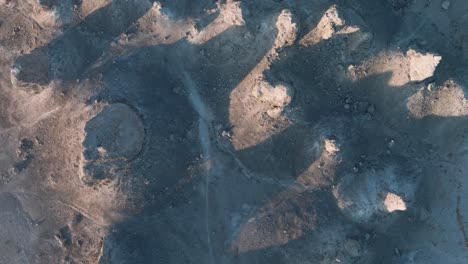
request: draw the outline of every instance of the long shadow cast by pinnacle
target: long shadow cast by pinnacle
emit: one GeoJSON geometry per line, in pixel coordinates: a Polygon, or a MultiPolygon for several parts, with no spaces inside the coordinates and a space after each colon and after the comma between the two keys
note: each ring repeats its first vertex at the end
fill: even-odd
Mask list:
{"type": "MultiPolygon", "coordinates": [[[[230,52],[217,48],[229,44],[230,40],[249,31],[258,30],[259,26],[267,20],[269,25],[273,25],[280,10],[277,6],[273,13],[263,10],[262,17],[255,16],[250,19],[245,17],[246,27],[229,29],[218,36],[199,46],[194,46],[184,40],[171,45],[147,47],[132,51],[131,55],[116,59],[114,64],[102,67],[105,86],[98,98],[107,101],[117,101],[122,98],[139,109],[149,132],[147,145],[145,150],[132,166],[132,175],[141,175],[149,178],[157,176],[157,181],[150,180],[144,192],[145,209],[142,213],[116,225],[118,232],[112,239],[121,242],[120,249],[133,253],[128,258],[135,258],[144,263],[157,260],[166,261],[171,260],[175,261],[184,259],[183,255],[174,256],[169,249],[157,252],[148,247],[140,246],[141,241],[152,241],[154,247],[163,249],[165,246],[162,241],[155,240],[157,236],[168,238],[181,231],[173,229],[181,229],[188,233],[194,233],[195,237],[184,237],[196,245],[191,251],[193,262],[206,260],[206,248],[200,240],[204,240],[204,234],[191,229],[197,226],[189,226],[185,218],[172,220],[183,226],[178,228],[161,225],[169,219],[173,213],[167,212],[168,216],[161,216],[160,212],[171,210],[167,207],[184,207],[194,194],[191,186],[180,188],[178,184],[187,174],[186,169],[200,151],[195,137],[186,136],[188,129],[193,129],[197,118],[186,97],[173,92],[172,87],[182,86],[181,75],[177,76],[178,67],[171,64],[176,63],[184,63],[184,67],[194,79],[202,95],[206,98],[216,117],[216,122],[229,126],[229,96],[231,92],[259,62],[272,47],[276,32],[271,32],[266,40],[261,40],[263,47],[254,47],[256,52],[250,53],[248,47],[238,47],[230,52]],[[210,55],[197,61],[189,57],[185,61],[181,62],[177,50],[190,50],[187,54],[198,54],[202,51],[208,51],[210,55]],[[218,67],[232,58],[246,58],[240,67],[218,67]],[[126,238],[121,237],[124,233],[135,232],[134,236],[126,238]],[[147,231],[153,225],[151,234],[144,235],[147,231]],[[212,87],[216,87],[216,94],[211,94],[212,87]],[[154,157],[165,157],[155,161],[154,157]],[[161,219],[154,219],[157,214],[161,219]],[[226,89],[218,89],[221,85],[226,89]]],[[[198,214],[189,209],[185,209],[186,214],[198,214]]],[[[199,220],[192,219],[196,225],[203,226],[199,220]]],[[[285,141],[286,133],[280,139],[285,141]]],[[[216,259],[221,255],[218,251],[216,259]]],[[[200,214],[203,209],[198,208],[200,214]]],[[[178,245],[181,242],[172,242],[178,245]]],[[[246,46],[252,45],[245,42],[246,46]]],[[[181,211],[177,214],[185,214],[181,211]]],[[[182,237],[174,239],[178,241],[182,237]]]]}
{"type": "MultiPolygon", "coordinates": [[[[152,8],[154,0],[114,0],[108,4],[94,11],[77,24],[68,28],[58,37],[54,39],[46,46],[34,50],[29,54],[21,56],[15,61],[16,77],[19,81],[28,84],[46,85],[52,81],[56,80],[65,82],[78,80],[84,77],[85,72],[106,50],[110,48],[110,44],[123,33],[137,31],[135,23],[152,8]]],[[[186,16],[190,17],[202,12],[201,8],[195,9],[192,8],[185,10],[180,15],[178,9],[173,15],[178,18],[186,16]]],[[[211,5],[206,7],[215,7],[214,2],[211,1],[211,5]]],[[[168,2],[164,5],[172,6],[168,2]]]]}
{"type": "MultiPolygon", "coordinates": [[[[158,96],[149,96],[146,100],[153,100],[148,105],[156,101],[163,105],[172,97],[178,97],[170,93],[168,86],[173,86],[180,82],[176,76],[172,81],[167,80],[167,72],[171,73],[171,62],[178,61],[178,58],[171,58],[171,50],[184,49],[194,49],[195,54],[198,50],[209,50],[213,56],[205,61],[209,63],[193,62],[187,57],[186,68],[194,78],[203,95],[208,98],[210,105],[216,113],[216,121],[229,126],[229,114],[228,109],[230,93],[260,60],[273,44],[273,37],[263,48],[263,52],[259,52],[252,57],[243,72],[234,71],[230,68],[226,69],[211,61],[224,62],[232,58],[235,54],[223,52],[218,54],[215,49],[210,49],[211,45],[215,46],[222,46],[224,41],[236,32],[241,33],[238,29],[232,29],[198,47],[194,47],[183,41],[170,46],[164,46],[144,48],[134,52],[135,56],[131,58],[125,57],[112,68],[117,69],[121,67],[118,74],[113,74],[109,76],[123,75],[128,76],[128,70],[139,68],[137,76],[131,79],[132,87],[138,87],[136,79],[145,80],[145,85],[163,84],[158,90],[166,89],[158,96]],[[218,82],[211,83],[204,80],[218,79],[223,80],[222,86],[227,85],[228,89],[218,89],[215,95],[211,94],[211,88],[219,86],[218,82]],[[143,61],[152,61],[148,65],[143,61]],[[214,65],[211,67],[204,67],[204,65],[214,65]],[[223,76],[229,76],[228,80],[223,76]],[[153,73],[158,72],[160,76],[153,73]]],[[[160,166],[154,169],[160,173],[162,169],[168,177],[161,177],[158,183],[149,186],[149,195],[148,200],[153,196],[154,203],[148,206],[143,214],[120,224],[121,232],[115,235],[116,240],[125,240],[124,233],[135,232],[135,235],[124,242],[124,248],[135,253],[133,257],[146,261],[153,260],[180,260],[185,258],[174,256],[169,252],[159,252],[142,248],[139,241],[150,240],[156,248],[165,248],[165,241],[170,238],[164,231],[168,219],[158,213],[155,217],[155,211],[161,211],[169,205],[183,207],[190,199],[191,191],[169,187],[169,195],[162,194],[154,198],[155,193],[162,193],[163,186],[175,186],[180,179],[172,173],[176,168],[164,170],[160,166]],[[147,226],[158,225],[159,222],[160,227],[155,227],[152,234],[144,235],[147,231],[147,226]],[[158,235],[162,241],[157,242],[158,235]],[[160,217],[167,220],[154,219],[160,217]]],[[[272,171],[278,171],[293,180],[305,170],[314,160],[300,161],[295,160],[295,152],[302,142],[301,135],[307,135],[302,132],[308,128],[300,125],[295,125],[275,136],[270,140],[236,154],[240,156],[244,156],[243,161],[250,162],[250,168],[256,166],[258,171],[267,174],[272,171]],[[266,143],[278,149],[273,155],[277,154],[274,158],[282,161],[275,164],[260,157],[267,157],[271,155],[269,147],[264,147],[266,143]]],[[[154,106],[161,110],[151,110],[157,112],[172,112],[166,120],[154,125],[154,129],[160,129],[160,124],[169,123],[173,120],[184,120],[182,112],[176,119],[170,106],[164,109],[154,106]]],[[[253,260],[249,255],[257,255],[253,258],[261,258],[268,255],[268,249],[244,253],[245,256],[240,258],[253,260]]],[[[182,158],[186,153],[189,145],[197,143],[193,141],[175,148],[173,154],[182,158]]],[[[176,228],[178,232],[172,229],[171,233],[193,232],[200,238],[203,235],[194,230],[203,228],[187,227],[185,228],[176,228]]],[[[340,112],[336,107],[330,106],[325,103],[313,106],[319,108],[323,106],[336,114],[340,112]]],[[[262,17],[253,22],[247,21],[247,27],[252,29],[266,18],[262,17]]],[[[192,261],[202,260],[204,255],[198,252],[192,255],[192,261]]],[[[166,159],[166,166],[173,164],[174,158],[169,155],[166,159]]],[[[141,107],[146,104],[137,98],[132,98],[134,102],[141,107]]],[[[187,124],[193,123],[197,119],[193,116],[185,119],[187,124]]],[[[325,45],[312,49],[315,56],[325,45]]],[[[308,122],[314,123],[324,116],[317,116],[313,119],[309,119],[308,122]]],[[[124,80],[120,79],[118,81],[110,83],[108,87],[113,87],[124,80]]],[[[333,80],[333,73],[329,81],[328,86],[337,85],[333,80]]],[[[174,220],[179,224],[186,225],[185,220],[174,220]]],[[[242,58],[250,54],[245,55],[236,53],[236,57],[242,58]]],[[[315,67],[316,74],[320,76],[320,69],[315,67]]],[[[194,213],[188,209],[185,209],[187,214],[194,213]]],[[[198,250],[207,251],[202,245],[198,250]]],[[[135,168],[143,168],[138,162],[135,168]]],[[[201,226],[199,222],[193,220],[195,225],[201,226]]],[[[186,106],[179,104],[179,108],[185,109],[186,106]]],[[[146,152],[152,156],[154,152],[148,151],[146,152]]],[[[139,170],[135,169],[133,173],[138,174],[139,170]]],[[[235,50],[242,52],[247,49],[241,49],[235,50]]],[[[113,95],[117,97],[123,96],[123,94],[113,95]]],[[[184,134],[179,131],[174,134],[184,134]]],[[[300,194],[294,199],[300,199],[300,194]]],[[[157,139],[150,139],[154,143],[157,139]]],[[[172,242],[178,245],[181,242],[172,242]]],[[[170,134],[160,131],[168,136],[170,134]]],[[[236,207],[231,209],[236,212],[236,207]]],[[[303,60],[299,60],[304,66],[303,60]]],[[[308,76],[313,75],[309,71],[308,76]]],[[[154,89],[152,93],[158,93],[154,89]]],[[[333,199],[329,195],[327,199],[333,199]]],[[[268,196],[263,198],[269,200],[268,196]]],[[[196,240],[191,243],[200,242],[196,240]]],[[[284,59],[289,60],[285,55],[284,59]]],[[[190,104],[186,100],[186,105],[190,104]]],[[[142,156],[141,160],[146,160],[142,156]]],[[[182,170],[179,175],[183,175],[182,170]]],[[[187,161],[191,160],[183,158],[187,161]]]]}

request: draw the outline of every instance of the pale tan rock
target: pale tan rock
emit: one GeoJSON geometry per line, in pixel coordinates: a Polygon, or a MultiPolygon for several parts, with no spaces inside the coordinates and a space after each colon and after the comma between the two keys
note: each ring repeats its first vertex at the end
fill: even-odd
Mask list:
{"type": "Polygon", "coordinates": [[[399,196],[396,194],[390,192],[386,194],[386,196],[384,202],[385,207],[388,212],[400,211],[404,211],[407,209],[405,201],[399,196]]]}
{"type": "Polygon", "coordinates": [[[340,17],[337,9],[335,5],[333,5],[327,10],[320,20],[316,27],[308,33],[300,40],[300,44],[304,46],[308,46],[313,45],[323,40],[330,39],[336,32],[335,27],[345,26],[345,21],[340,17]]]}
{"type": "Polygon", "coordinates": [[[433,76],[435,70],[438,65],[442,59],[442,57],[434,54],[428,53],[424,54],[416,51],[411,49],[405,54],[409,60],[410,66],[410,73],[409,73],[411,81],[421,81],[433,76]]]}
{"type": "Polygon", "coordinates": [[[292,89],[284,84],[279,84],[274,87],[269,84],[265,82],[261,82],[258,86],[256,86],[252,92],[252,95],[257,99],[263,103],[267,105],[268,108],[267,113],[270,117],[275,118],[279,117],[281,113],[287,105],[291,102],[292,94],[292,89]]]}
{"type": "Polygon", "coordinates": [[[275,40],[275,45],[274,43],[275,48],[279,48],[287,46],[293,44],[296,39],[297,35],[297,27],[296,23],[293,22],[293,18],[292,13],[288,10],[283,10],[279,16],[276,22],[276,27],[278,31],[277,36],[275,40]]]}
{"type": "Polygon", "coordinates": [[[325,139],[325,149],[328,153],[333,154],[335,154],[340,151],[339,147],[337,145],[335,140],[331,139],[325,139]]]}

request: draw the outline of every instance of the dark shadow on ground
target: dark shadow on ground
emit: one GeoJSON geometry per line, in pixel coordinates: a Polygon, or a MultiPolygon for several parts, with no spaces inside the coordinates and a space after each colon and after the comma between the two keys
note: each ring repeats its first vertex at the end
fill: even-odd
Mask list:
{"type": "MultiPolygon", "coordinates": [[[[352,231],[368,229],[353,223],[342,214],[336,206],[330,191],[333,185],[366,155],[382,162],[398,160],[403,156],[415,163],[421,162],[426,156],[412,156],[411,152],[404,151],[388,155],[382,145],[388,138],[414,145],[425,144],[419,132],[444,123],[449,128],[464,127],[467,117],[427,117],[420,120],[408,119],[401,102],[407,99],[406,87],[389,87],[390,73],[373,76],[354,82],[340,80],[339,59],[335,47],[346,41],[346,36],[337,37],[308,48],[294,46],[284,50],[266,75],[271,83],[286,82],[295,87],[296,93],[290,108],[302,109],[301,121],[255,146],[235,153],[248,169],[274,180],[288,180],[289,185],[265,187],[265,182],[243,178],[240,171],[232,171],[237,165],[228,154],[217,153],[225,158],[225,175],[215,176],[210,185],[214,190],[211,215],[204,216],[203,200],[198,186],[202,180],[197,168],[204,162],[198,144],[197,115],[191,106],[184,89],[173,89],[183,86],[181,67],[173,63],[184,63],[183,67],[194,79],[201,93],[215,113],[217,123],[229,127],[229,97],[232,91],[258,63],[273,45],[274,33],[252,54],[247,47],[240,46],[228,51],[218,48],[229,44],[230,39],[256,29],[264,22],[272,24],[282,8],[290,8],[298,14],[299,20],[311,22],[310,13],[300,6],[308,1],[272,1],[257,12],[254,2],[242,1],[242,7],[247,26],[231,28],[200,46],[195,46],[184,40],[174,44],[139,48],[95,70],[103,75],[103,86],[95,100],[110,102],[125,102],[139,111],[147,132],[144,150],[132,163],[126,191],[140,201],[142,212],[114,225],[112,234],[105,239],[103,263],[112,263],[115,258],[121,263],[208,263],[211,257],[217,263],[289,263],[290,259],[283,254],[284,249],[310,261],[319,261],[322,256],[309,246],[321,247],[315,244],[317,231],[328,224],[341,225],[352,231]],[[294,182],[317,157],[302,157],[303,145],[313,127],[320,122],[328,126],[330,133],[323,136],[335,136],[342,145],[343,160],[336,169],[336,177],[327,180],[322,189],[294,188],[294,182]],[[251,209],[246,215],[256,215],[258,207],[272,208],[273,214],[263,219],[267,238],[279,227],[296,229],[304,233],[291,239],[285,238],[282,244],[262,244],[261,239],[246,252],[239,252],[232,248],[231,212],[243,211],[244,203],[250,203],[251,209]],[[198,54],[205,49],[211,52],[210,57],[179,59],[178,50],[183,50],[189,54],[198,54]],[[233,58],[247,58],[241,67],[218,67],[221,63],[233,58]],[[208,230],[214,252],[210,258],[205,221],[209,221],[213,227],[208,230]],[[357,99],[355,108],[350,111],[342,108],[349,97],[357,99]],[[277,207],[278,201],[286,197],[290,203],[277,207]],[[371,113],[367,110],[370,105],[378,105],[376,111],[371,113]],[[230,188],[238,192],[235,201],[227,201],[235,196],[230,188]],[[317,205],[303,202],[318,200],[317,205]],[[298,219],[299,223],[290,223],[291,219],[298,219]],[[306,220],[315,217],[309,224],[306,220]]],[[[123,0],[113,2],[95,12],[75,27],[69,29],[45,49],[32,52],[46,52],[49,59],[48,73],[27,81],[45,84],[52,80],[68,81],[85,77],[86,70],[109,46],[112,40],[124,31],[150,8],[150,3],[134,6],[123,0]],[[106,19],[118,13],[124,20],[118,21],[106,19]]],[[[387,49],[398,29],[399,17],[392,12],[387,1],[336,1],[345,8],[351,8],[369,18],[368,24],[375,36],[372,54],[387,49]]],[[[394,226],[401,228],[397,236],[381,232],[379,239],[396,243],[405,229],[414,227],[404,222],[404,215],[397,215],[394,226]]],[[[196,6],[191,2],[175,15],[179,19],[196,15],[203,8],[213,7],[212,1],[203,1],[204,5],[196,6]]],[[[387,263],[396,263],[392,256],[393,245],[384,247],[378,242],[374,254],[377,261],[387,256],[387,263]]],[[[314,10],[315,23],[334,1],[324,1],[318,10],[314,10]]],[[[370,52],[350,56],[358,62],[368,57],[370,52]]],[[[176,2],[163,1],[170,9],[176,2]]],[[[450,72],[452,66],[447,63],[443,71],[450,72]]]]}

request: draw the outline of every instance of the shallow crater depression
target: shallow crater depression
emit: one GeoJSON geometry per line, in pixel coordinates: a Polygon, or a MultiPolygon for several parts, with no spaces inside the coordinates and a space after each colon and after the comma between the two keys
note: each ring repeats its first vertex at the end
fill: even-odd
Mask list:
{"type": "Polygon", "coordinates": [[[93,180],[100,180],[115,176],[127,166],[126,164],[137,156],[141,150],[143,146],[145,135],[145,130],[141,119],[135,111],[127,105],[122,103],[114,103],[106,106],[94,117],[87,123],[85,128],[86,136],[83,145],[84,149],[83,154],[85,161],[84,171],[86,175],[82,180],[89,183],[93,182],[93,180]]]}

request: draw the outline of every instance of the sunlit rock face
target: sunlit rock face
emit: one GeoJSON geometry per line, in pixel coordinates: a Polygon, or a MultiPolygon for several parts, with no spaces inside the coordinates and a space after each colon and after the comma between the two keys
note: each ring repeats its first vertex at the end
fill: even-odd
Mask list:
{"type": "Polygon", "coordinates": [[[417,172],[406,168],[401,168],[393,166],[389,166],[378,170],[374,170],[345,175],[334,191],[334,193],[339,208],[354,221],[369,224],[378,222],[378,219],[396,211],[405,211],[414,199],[416,192],[417,183],[415,179],[417,172]]]}
{"type": "Polygon", "coordinates": [[[410,97],[407,99],[407,108],[414,117],[419,119],[428,116],[457,117],[468,115],[468,101],[465,97],[465,91],[463,86],[453,80],[449,80],[440,85],[437,85],[433,83],[430,83],[426,86],[420,89],[410,97]]]}
{"type": "Polygon", "coordinates": [[[409,60],[410,64],[410,81],[421,81],[430,77],[433,76],[435,70],[437,66],[440,62],[443,57],[429,53],[424,54],[416,51],[410,48],[406,54],[409,60]]]}
{"type": "Polygon", "coordinates": [[[385,195],[384,203],[385,209],[389,212],[400,211],[404,211],[407,209],[405,201],[399,196],[393,193],[389,192],[385,195]]]}

